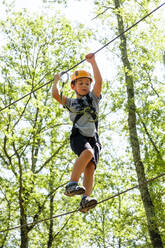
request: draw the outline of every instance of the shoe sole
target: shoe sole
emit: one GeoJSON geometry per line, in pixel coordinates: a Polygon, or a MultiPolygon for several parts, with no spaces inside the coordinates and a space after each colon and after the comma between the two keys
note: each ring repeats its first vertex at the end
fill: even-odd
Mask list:
{"type": "Polygon", "coordinates": [[[79,211],[83,213],[86,213],[91,209],[95,207],[96,207],[97,203],[97,200],[93,200],[89,202],[88,203],[85,207],[81,207],[80,205],[79,211]]]}
{"type": "Polygon", "coordinates": [[[64,194],[67,196],[71,197],[75,195],[81,195],[85,193],[85,189],[81,188],[80,189],[69,193],[65,192],[64,194]]]}

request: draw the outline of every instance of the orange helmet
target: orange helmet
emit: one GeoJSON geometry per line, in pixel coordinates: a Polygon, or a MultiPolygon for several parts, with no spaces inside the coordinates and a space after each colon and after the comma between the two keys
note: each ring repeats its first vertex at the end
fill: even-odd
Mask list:
{"type": "Polygon", "coordinates": [[[91,82],[93,81],[91,76],[90,73],[86,72],[88,71],[82,70],[77,70],[79,71],[75,71],[71,78],[71,85],[73,82],[74,81],[77,79],[82,78],[89,78],[91,82]]]}

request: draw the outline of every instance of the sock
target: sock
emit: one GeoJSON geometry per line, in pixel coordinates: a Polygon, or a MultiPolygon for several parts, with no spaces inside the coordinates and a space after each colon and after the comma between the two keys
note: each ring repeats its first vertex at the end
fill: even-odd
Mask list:
{"type": "Polygon", "coordinates": [[[86,195],[83,195],[82,198],[83,199],[89,196],[86,195]]]}
{"type": "Polygon", "coordinates": [[[71,181],[67,184],[69,185],[73,184],[77,184],[78,186],[78,182],[74,181],[71,181]]]}

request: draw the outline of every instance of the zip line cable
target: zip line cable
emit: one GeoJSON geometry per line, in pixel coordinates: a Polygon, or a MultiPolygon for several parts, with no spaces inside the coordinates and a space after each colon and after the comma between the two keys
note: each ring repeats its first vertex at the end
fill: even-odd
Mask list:
{"type": "MultiPolygon", "coordinates": [[[[57,215],[56,215],[51,218],[45,218],[35,222],[29,223],[22,225],[17,226],[2,230],[0,230],[0,233],[2,233],[13,230],[20,228],[24,228],[23,227],[32,225],[34,226],[42,222],[48,221],[53,219],[68,215],[72,214],[79,211],[79,208],[77,208],[77,209],[57,215]]],[[[98,205],[112,199],[117,197],[130,191],[134,189],[139,187],[140,186],[140,184],[139,184],[118,193],[109,197],[98,202],[97,205],[98,205]]],[[[146,181],[147,182],[142,184],[141,185],[146,184],[147,184],[155,180],[164,176],[165,176],[165,173],[163,173],[159,175],[146,181]]]]}
{"type": "MultiPolygon", "coordinates": [[[[113,39],[107,43],[99,49],[94,52],[93,54],[95,54],[99,52],[110,44],[124,34],[137,25],[149,16],[155,12],[162,7],[165,3],[165,2],[163,3],[159,6],[146,15],[138,21],[129,27],[118,35],[113,39]]],[[[19,101],[25,98],[35,92],[49,84],[53,81],[55,80],[53,79],[49,81],[39,87],[38,87],[30,92],[26,94],[20,98],[16,100],[11,103],[0,109],[0,112],[6,109],[7,108],[8,108],[12,105],[13,105],[19,101]]],[[[87,60],[85,59],[82,60],[78,63],[73,66],[67,70],[63,72],[62,71],[62,75],[66,74],[67,73],[71,70],[73,69],[85,61],[87,60]]]]}

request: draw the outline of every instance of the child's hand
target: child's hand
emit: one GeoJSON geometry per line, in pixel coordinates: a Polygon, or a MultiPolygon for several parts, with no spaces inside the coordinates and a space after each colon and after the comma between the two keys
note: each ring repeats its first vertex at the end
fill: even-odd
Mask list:
{"type": "Polygon", "coordinates": [[[60,74],[55,74],[54,79],[54,83],[57,84],[60,79],[60,74]]]}
{"type": "Polygon", "coordinates": [[[90,63],[96,62],[95,61],[95,54],[93,53],[89,53],[89,54],[85,56],[85,59],[90,63]]]}

